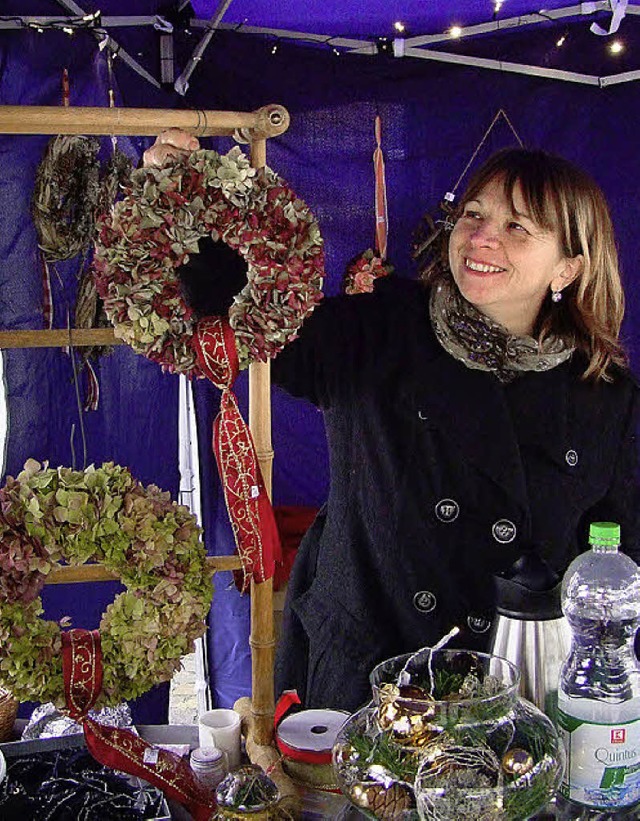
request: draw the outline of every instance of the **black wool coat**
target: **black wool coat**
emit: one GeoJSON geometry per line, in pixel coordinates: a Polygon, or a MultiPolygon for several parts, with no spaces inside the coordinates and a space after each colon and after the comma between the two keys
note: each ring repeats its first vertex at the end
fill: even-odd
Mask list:
{"type": "Polygon", "coordinates": [[[619,372],[612,383],[581,381],[586,362],[578,355],[549,371],[524,373],[508,384],[501,384],[493,374],[470,369],[446,353],[436,340],[428,316],[428,291],[418,282],[391,278],[380,281],[374,294],[326,299],[307,322],[299,337],[274,361],[273,380],[294,395],[304,396],[323,409],[330,454],[331,485],[328,501],[301,545],[290,582],[276,667],[276,692],[296,688],[305,706],[355,709],[370,699],[369,673],[380,660],[434,643],[456,625],[462,630],[452,646],[486,650],[494,611],[492,575],[506,570],[527,550],[534,549],[560,574],[586,545],[589,522],[608,519],[622,524],[623,549],[640,561],[640,496],[636,480],[635,413],[639,392],[630,374],[619,372]]]}

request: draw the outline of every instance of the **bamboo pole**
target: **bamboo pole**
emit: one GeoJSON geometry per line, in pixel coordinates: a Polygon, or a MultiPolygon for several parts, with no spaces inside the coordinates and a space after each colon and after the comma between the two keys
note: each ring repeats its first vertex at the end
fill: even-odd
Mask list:
{"type": "MultiPolygon", "coordinates": [[[[45,584],[69,584],[118,580],[118,576],[99,564],[86,564],[75,566],[60,566],[51,571],[46,577],[45,584]]],[[[206,560],[207,570],[212,573],[224,571],[237,570],[242,569],[242,563],[240,557],[236,555],[228,556],[209,556],[206,560]]]]}
{"type": "Polygon", "coordinates": [[[65,347],[108,346],[124,344],[122,340],[115,337],[113,328],[72,329],[44,330],[22,330],[0,331],[0,349],[48,347],[65,347]]]}
{"type": "Polygon", "coordinates": [[[248,130],[254,138],[265,138],[278,136],[288,129],[290,119],[288,112],[282,105],[271,104],[251,112],[208,111],[123,108],[43,106],[0,106],[0,133],[6,134],[129,135],[141,136],[156,135],[169,128],[179,128],[199,136],[233,136],[236,130],[248,130]]]}
{"type": "MultiPolygon", "coordinates": [[[[252,654],[252,726],[255,733],[254,741],[259,745],[269,745],[273,738],[273,722],[275,702],[274,691],[274,661],[275,639],[273,607],[273,580],[269,579],[261,583],[251,583],[251,630],[250,643],[252,654]]],[[[249,370],[249,425],[256,449],[258,461],[268,495],[272,496],[272,471],[273,453],[271,439],[270,369],[269,363],[256,362],[251,364],[249,370]]],[[[251,141],[251,160],[254,167],[258,168],[266,165],[266,142],[263,138],[251,141]]]]}

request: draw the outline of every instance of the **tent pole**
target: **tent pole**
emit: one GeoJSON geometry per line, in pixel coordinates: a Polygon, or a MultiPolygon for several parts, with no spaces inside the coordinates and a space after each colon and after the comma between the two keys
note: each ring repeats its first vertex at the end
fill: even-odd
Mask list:
{"type": "MultiPolygon", "coordinates": [[[[252,657],[252,713],[255,731],[255,742],[260,745],[269,745],[273,737],[274,703],[274,654],[275,642],[273,608],[273,579],[259,583],[251,582],[251,631],[250,642],[252,657]]],[[[272,472],[273,454],[271,436],[270,363],[256,362],[249,366],[249,425],[256,449],[258,461],[267,492],[270,498],[272,494],[272,472]]],[[[256,169],[266,165],[266,139],[253,139],[251,143],[251,162],[256,169]]]]}

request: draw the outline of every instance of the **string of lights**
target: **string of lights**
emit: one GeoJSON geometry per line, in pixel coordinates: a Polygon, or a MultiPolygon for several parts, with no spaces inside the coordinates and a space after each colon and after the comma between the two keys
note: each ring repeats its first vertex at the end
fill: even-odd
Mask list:
{"type": "Polygon", "coordinates": [[[53,17],[14,16],[0,17],[0,28],[20,28],[33,30],[41,34],[48,30],[61,31],[71,36],[77,31],[83,29],[102,29],[102,16],[99,10],[93,13],[75,16],[53,17]]]}
{"type": "MultiPolygon", "coordinates": [[[[160,82],[154,77],[135,59],[113,39],[108,29],[112,27],[131,25],[149,25],[157,27],[162,18],[157,16],[135,17],[112,17],[102,16],[101,10],[91,13],[79,13],[66,16],[36,16],[22,15],[0,16],[0,30],[17,29],[34,31],[42,35],[48,32],[63,32],[70,37],[80,31],[88,31],[96,40],[100,51],[107,49],[112,59],[117,57],[156,88],[161,88],[160,82]]],[[[74,2],[74,10],[81,11],[74,2]]]]}

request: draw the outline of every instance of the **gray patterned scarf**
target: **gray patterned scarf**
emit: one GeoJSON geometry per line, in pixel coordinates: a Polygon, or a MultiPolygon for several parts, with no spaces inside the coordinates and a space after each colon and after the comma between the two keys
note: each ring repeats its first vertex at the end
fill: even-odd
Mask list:
{"type": "Polygon", "coordinates": [[[447,352],[470,368],[493,372],[501,382],[507,383],[514,379],[520,371],[545,371],[555,367],[569,358],[575,349],[563,339],[555,336],[547,337],[542,344],[532,337],[511,335],[503,326],[484,315],[463,297],[449,278],[442,278],[433,285],[430,297],[430,318],[436,335],[440,343],[447,352]]]}

